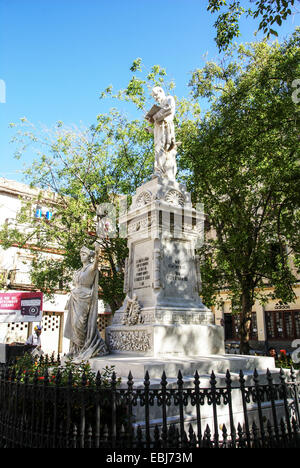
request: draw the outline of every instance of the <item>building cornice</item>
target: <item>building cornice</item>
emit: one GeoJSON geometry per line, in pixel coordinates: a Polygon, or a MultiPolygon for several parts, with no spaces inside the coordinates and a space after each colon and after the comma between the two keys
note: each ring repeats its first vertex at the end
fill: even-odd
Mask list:
{"type": "Polygon", "coordinates": [[[0,193],[10,195],[27,199],[29,201],[41,196],[41,201],[48,203],[52,203],[58,204],[57,198],[57,194],[49,190],[45,190],[37,188],[30,188],[28,185],[12,180],[5,179],[0,177],[0,193]]]}

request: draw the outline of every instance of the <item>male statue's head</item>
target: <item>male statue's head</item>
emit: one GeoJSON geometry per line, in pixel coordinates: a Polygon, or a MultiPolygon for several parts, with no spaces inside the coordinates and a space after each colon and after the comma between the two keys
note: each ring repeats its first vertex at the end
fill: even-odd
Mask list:
{"type": "Polygon", "coordinates": [[[160,104],[164,100],[165,96],[164,90],[159,86],[155,86],[152,90],[152,95],[155,100],[160,104]]]}

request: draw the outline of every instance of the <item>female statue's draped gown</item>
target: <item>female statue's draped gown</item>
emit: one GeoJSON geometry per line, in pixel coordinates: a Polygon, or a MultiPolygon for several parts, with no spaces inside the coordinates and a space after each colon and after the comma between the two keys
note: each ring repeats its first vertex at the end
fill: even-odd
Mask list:
{"type": "Polygon", "coordinates": [[[69,300],[66,305],[68,312],[64,334],[66,338],[70,339],[70,349],[69,356],[78,360],[86,360],[98,356],[108,354],[108,350],[106,345],[99,333],[97,326],[98,304],[98,268],[94,269],[92,264],[84,266],[76,272],[73,278],[74,289],[72,289],[69,300]]]}

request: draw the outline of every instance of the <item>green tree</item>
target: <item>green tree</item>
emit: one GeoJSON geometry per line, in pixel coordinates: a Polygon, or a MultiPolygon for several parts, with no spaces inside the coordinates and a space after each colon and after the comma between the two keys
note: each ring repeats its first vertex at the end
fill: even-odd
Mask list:
{"type": "Polygon", "coordinates": [[[280,26],[285,19],[292,14],[292,8],[295,4],[295,0],[251,0],[253,6],[246,8],[245,3],[238,0],[209,0],[207,10],[212,13],[219,12],[218,17],[214,25],[218,34],[215,39],[218,46],[219,50],[226,50],[232,42],[233,39],[240,36],[239,22],[240,18],[243,14],[259,19],[258,30],[263,32],[268,38],[272,35],[278,36],[275,27],[280,26]]]}
{"type": "Polygon", "coordinates": [[[266,300],[264,286],[273,285],[274,296],[283,301],[292,301],[294,297],[293,286],[296,279],[291,268],[290,259],[294,257],[295,263],[299,262],[300,193],[299,174],[299,104],[292,98],[294,81],[300,74],[299,29],[292,37],[281,45],[277,43],[270,45],[265,41],[238,47],[235,61],[230,56],[227,64],[208,63],[193,73],[190,85],[194,97],[206,97],[212,104],[204,117],[195,122],[184,122],[181,128],[181,167],[187,171],[188,184],[196,200],[203,201],[208,220],[214,233],[201,249],[203,260],[202,269],[204,302],[209,305],[216,303],[219,289],[229,288],[234,300],[238,300],[242,317],[240,332],[240,352],[249,353],[249,339],[252,307],[255,299],[266,300]]]}

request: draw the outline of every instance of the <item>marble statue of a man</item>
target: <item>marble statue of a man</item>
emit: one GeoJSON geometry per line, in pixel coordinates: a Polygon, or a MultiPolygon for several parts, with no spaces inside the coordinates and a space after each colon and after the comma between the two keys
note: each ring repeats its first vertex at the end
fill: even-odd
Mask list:
{"type": "Polygon", "coordinates": [[[174,97],[170,95],[166,96],[164,90],[159,86],[155,86],[152,90],[152,95],[158,105],[157,106],[153,106],[146,116],[146,119],[153,123],[154,127],[153,129],[147,129],[154,133],[155,160],[154,173],[160,176],[167,177],[168,179],[175,180],[177,170],[176,161],[176,157],[177,147],[175,137],[174,125],[175,105],[174,97]]]}

